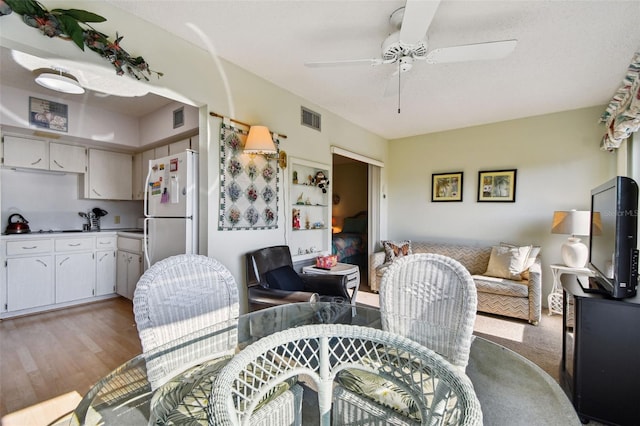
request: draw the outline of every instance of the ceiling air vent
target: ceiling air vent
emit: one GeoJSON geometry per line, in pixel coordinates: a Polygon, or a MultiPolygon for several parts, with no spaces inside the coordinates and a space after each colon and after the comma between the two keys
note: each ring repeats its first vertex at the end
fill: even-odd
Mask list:
{"type": "Polygon", "coordinates": [[[301,107],[301,124],[316,130],[321,131],[321,115],[315,112],[304,107],[301,107]]]}

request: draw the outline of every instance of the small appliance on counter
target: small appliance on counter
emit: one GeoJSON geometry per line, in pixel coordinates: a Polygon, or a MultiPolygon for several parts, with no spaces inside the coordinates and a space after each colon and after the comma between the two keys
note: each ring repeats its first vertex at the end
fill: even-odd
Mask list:
{"type": "Polygon", "coordinates": [[[29,223],[21,214],[15,213],[8,217],[8,224],[6,230],[5,229],[6,234],[18,234],[29,233],[31,232],[28,223],[29,223]]]}
{"type": "Polygon", "coordinates": [[[109,213],[107,211],[97,207],[86,213],[82,212],[77,213],[88,221],[83,226],[83,231],[99,231],[101,227],[100,222],[101,217],[105,216],[109,213]]]}

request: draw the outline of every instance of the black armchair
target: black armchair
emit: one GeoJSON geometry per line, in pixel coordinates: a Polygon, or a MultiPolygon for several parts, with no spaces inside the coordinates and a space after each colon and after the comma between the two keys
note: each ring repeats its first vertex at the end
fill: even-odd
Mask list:
{"type": "Polygon", "coordinates": [[[347,288],[347,277],[342,275],[329,275],[299,274],[294,271],[291,254],[288,246],[281,245],[259,249],[246,255],[247,275],[247,291],[249,306],[251,311],[271,306],[289,303],[330,300],[339,300],[350,304],[350,298],[347,288]]]}

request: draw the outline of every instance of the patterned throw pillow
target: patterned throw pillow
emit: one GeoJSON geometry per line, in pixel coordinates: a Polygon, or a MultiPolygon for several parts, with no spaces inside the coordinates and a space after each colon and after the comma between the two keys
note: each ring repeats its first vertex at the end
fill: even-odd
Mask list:
{"type": "Polygon", "coordinates": [[[412,254],[411,242],[409,239],[404,241],[384,241],[382,242],[386,255],[385,259],[385,263],[389,263],[395,260],[404,256],[412,254]]]}

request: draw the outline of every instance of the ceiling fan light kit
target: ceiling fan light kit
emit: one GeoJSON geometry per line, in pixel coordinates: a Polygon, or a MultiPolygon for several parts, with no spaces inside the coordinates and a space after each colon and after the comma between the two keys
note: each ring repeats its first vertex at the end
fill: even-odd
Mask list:
{"type": "Polygon", "coordinates": [[[64,73],[60,70],[57,71],[53,70],[44,70],[39,73],[35,79],[36,83],[43,87],[56,91],[69,94],[81,94],[85,93],[85,89],[81,86],[76,78],[70,74],[64,73]]]}

